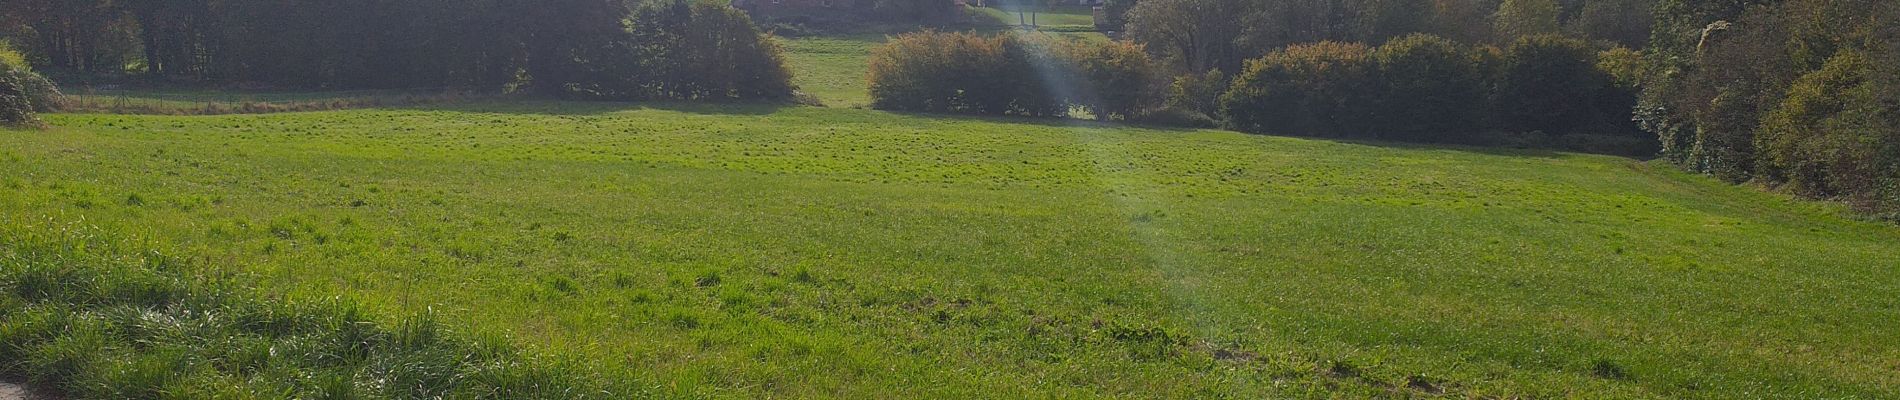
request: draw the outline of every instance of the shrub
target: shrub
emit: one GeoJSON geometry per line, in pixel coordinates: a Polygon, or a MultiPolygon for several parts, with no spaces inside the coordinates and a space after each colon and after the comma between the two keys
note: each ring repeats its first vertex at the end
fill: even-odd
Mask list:
{"type": "Polygon", "coordinates": [[[1001,114],[1008,111],[1007,107],[989,99],[1001,97],[1006,99],[1011,88],[996,83],[1003,80],[1019,78],[1010,73],[1004,37],[985,37],[970,33],[946,33],[922,32],[896,36],[874,50],[868,62],[869,91],[874,109],[932,112],[957,112],[983,114],[1001,114]]]}
{"type": "Polygon", "coordinates": [[[30,71],[30,66],[24,55],[13,48],[10,42],[4,40],[0,40],[0,65],[13,68],[22,69],[30,71]]]}
{"type": "MultiPolygon", "coordinates": [[[[761,33],[744,12],[725,5],[702,1],[690,2],[688,17],[682,24],[670,25],[677,28],[675,40],[659,60],[665,63],[668,78],[660,83],[662,97],[677,99],[749,99],[782,100],[790,97],[796,88],[791,83],[791,74],[786,67],[782,48],[768,35],[761,33]]],[[[672,8],[689,3],[685,0],[673,0],[672,8]]],[[[636,14],[636,17],[657,15],[651,12],[636,14]]]]}
{"type": "Polygon", "coordinates": [[[1617,46],[1599,53],[1597,59],[1597,68],[1610,75],[1615,85],[1619,87],[1632,88],[1638,87],[1646,78],[1643,63],[1643,55],[1639,52],[1625,47],[1617,46]]]}
{"type": "Polygon", "coordinates": [[[1504,51],[1495,84],[1495,104],[1497,116],[1505,129],[1518,132],[1541,131],[1555,134],[1609,130],[1615,125],[1606,121],[1627,121],[1628,110],[1603,111],[1602,106],[1612,84],[1612,77],[1597,68],[1597,53],[1589,43],[1580,40],[1546,35],[1523,38],[1515,42],[1504,51]]]}
{"type": "Polygon", "coordinates": [[[1892,107],[1885,109],[1878,99],[1873,61],[1863,52],[1850,50],[1838,53],[1821,68],[1803,76],[1791,86],[1785,99],[1765,117],[1755,145],[1762,174],[1773,181],[1784,182],[1796,193],[1814,197],[1876,198],[1878,192],[1888,189],[1899,179],[1894,172],[1900,170],[1900,128],[1896,128],[1892,107]]]}
{"type": "Polygon", "coordinates": [[[1177,77],[1168,89],[1163,108],[1196,113],[1206,116],[1219,115],[1220,95],[1230,86],[1231,82],[1224,73],[1218,70],[1212,70],[1202,74],[1188,74],[1177,77]]]}
{"type": "Polygon", "coordinates": [[[726,5],[705,1],[671,0],[648,5],[635,10],[630,17],[632,29],[615,39],[577,50],[577,60],[563,76],[569,79],[557,83],[565,96],[593,99],[636,100],[649,99],[705,100],[784,100],[792,98],[796,90],[785,62],[782,49],[772,37],[761,32],[745,13],[726,5]]]}
{"type": "Polygon", "coordinates": [[[1060,56],[1078,80],[1081,91],[1074,100],[1075,105],[1087,109],[1103,121],[1116,118],[1131,119],[1152,106],[1159,70],[1141,45],[1123,41],[1104,44],[1098,42],[1073,40],[1059,43],[1056,47],[1060,56]]]}
{"type": "Polygon", "coordinates": [[[1330,42],[1291,46],[1250,62],[1221,99],[1221,110],[1228,126],[1236,130],[1255,133],[1273,132],[1296,135],[1340,137],[1362,135],[1370,125],[1366,123],[1375,99],[1374,69],[1369,58],[1369,49],[1361,44],[1330,42]]]}
{"type": "Polygon", "coordinates": [[[0,73],[0,125],[13,126],[37,124],[33,106],[24,89],[25,85],[18,75],[9,70],[0,73]]]}
{"type": "Polygon", "coordinates": [[[31,71],[17,55],[0,42],[0,125],[34,125],[38,123],[36,113],[53,111],[59,98],[59,93],[54,85],[43,77],[31,71]]]}
{"type": "Polygon", "coordinates": [[[1015,35],[988,36],[971,33],[920,32],[895,36],[872,52],[867,77],[873,108],[888,110],[997,115],[1066,116],[1072,107],[1084,107],[1102,118],[1129,118],[1140,114],[1152,102],[1154,66],[1139,46],[1124,43],[1106,44],[1077,41],[1055,42],[1015,35]]]}
{"type": "Polygon", "coordinates": [[[1399,38],[1380,46],[1371,56],[1378,68],[1381,87],[1377,131],[1381,138],[1411,141],[1466,141],[1481,129],[1480,124],[1485,82],[1475,58],[1465,49],[1453,42],[1436,36],[1418,34],[1399,38]]]}

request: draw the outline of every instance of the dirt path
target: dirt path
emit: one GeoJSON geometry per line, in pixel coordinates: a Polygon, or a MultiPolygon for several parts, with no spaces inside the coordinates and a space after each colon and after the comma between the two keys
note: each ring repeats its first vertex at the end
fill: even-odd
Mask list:
{"type": "Polygon", "coordinates": [[[16,384],[0,382],[0,400],[41,400],[41,398],[34,396],[24,387],[16,384]]]}

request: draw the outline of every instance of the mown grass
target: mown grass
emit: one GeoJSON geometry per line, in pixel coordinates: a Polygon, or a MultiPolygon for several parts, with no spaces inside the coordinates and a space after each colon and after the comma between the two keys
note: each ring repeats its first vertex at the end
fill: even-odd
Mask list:
{"type": "Polygon", "coordinates": [[[1835,207],[1728,185],[1629,159],[1557,153],[1390,145],[1028,121],[923,116],[806,107],[492,103],[439,108],[198,117],[57,114],[46,117],[57,129],[0,133],[0,248],[20,253],[19,234],[70,225],[122,245],[98,253],[163,254],[179,276],[219,276],[263,299],[343,298],[363,305],[365,315],[432,315],[472,335],[506,333],[532,352],[581,357],[584,371],[628,371],[659,393],[739,398],[1082,397],[1353,397],[1456,396],[1621,398],[1900,397],[1900,259],[1900,228],[1852,219],[1835,207]]]}

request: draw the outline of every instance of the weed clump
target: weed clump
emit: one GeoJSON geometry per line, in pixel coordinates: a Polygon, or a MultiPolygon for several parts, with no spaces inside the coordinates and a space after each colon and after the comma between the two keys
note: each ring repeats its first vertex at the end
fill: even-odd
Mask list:
{"type": "Polygon", "coordinates": [[[489,398],[498,399],[643,397],[646,393],[560,363],[551,363],[518,351],[501,339],[470,339],[451,331],[427,313],[388,325],[348,301],[263,301],[227,284],[191,282],[150,269],[114,265],[65,246],[12,248],[0,257],[0,376],[23,378],[30,384],[69,398],[152,398],[178,396],[189,398],[276,397],[303,398],[489,398]]]}

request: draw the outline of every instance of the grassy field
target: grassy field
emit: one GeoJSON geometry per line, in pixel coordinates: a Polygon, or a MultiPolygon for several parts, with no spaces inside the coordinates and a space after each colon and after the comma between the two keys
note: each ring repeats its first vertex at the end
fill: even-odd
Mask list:
{"type": "Polygon", "coordinates": [[[183,276],[217,276],[271,297],[360,300],[373,315],[431,314],[457,331],[507,335],[532,351],[580,357],[585,367],[650,383],[655,393],[735,398],[1092,397],[1389,397],[1433,395],[1612,398],[1894,398],[1900,390],[1900,228],[1852,219],[1836,207],[1730,186],[1649,163],[1602,156],[1337,142],[1196,131],[927,116],[809,107],[493,103],[431,108],[191,117],[64,114],[46,116],[53,130],[0,132],[0,254],[19,254],[30,237],[112,243],[75,249],[110,256],[164,255],[183,276]]]}
{"type": "Polygon", "coordinates": [[[869,104],[866,75],[868,69],[866,61],[874,47],[885,42],[884,34],[864,34],[848,36],[824,36],[781,39],[785,45],[788,67],[795,71],[794,82],[801,90],[818,98],[829,107],[861,107],[869,104]]]}
{"type": "Polygon", "coordinates": [[[393,107],[458,102],[499,97],[494,94],[457,89],[366,90],[342,91],[231,91],[162,89],[99,90],[67,88],[61,100],[63,109],[70,112],[94,112],[138,114],[202,115],[331,110],[382,107],[393,107]]]}
{"type": "Polygon", "coordinates": [[[1068,6],[1044,7],[1019,14],[1018,10],[992,7],[977,7],[973,9],[979,17],[983,19],[982,23],[1001,25],[1007,25],[1030,24],[1047,27],[1060,26],[1069,26],[1093,29],[1094,25],[1093,11],[1092,7],[1068,6]],[[1035,15],[1033,23],[1029,19],[1031,14],[1035,15]]]}

